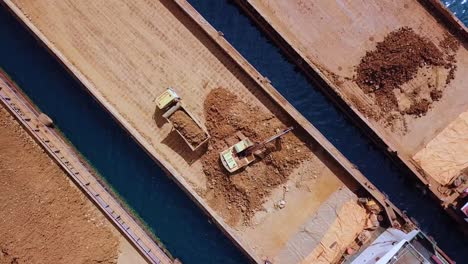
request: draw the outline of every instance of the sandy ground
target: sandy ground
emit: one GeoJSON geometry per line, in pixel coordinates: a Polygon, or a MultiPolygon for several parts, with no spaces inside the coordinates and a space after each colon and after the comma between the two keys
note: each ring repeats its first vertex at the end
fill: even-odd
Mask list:
{"type": "Polygon", "coordinates": [[[68,178],[68,177],[29,136],[4,108],[0,105],[0,263],[146,263],[136,251],[117,231],[108,221],[68,178]]]}
{"type": "Polygon", "coordinates": [[[414,158],[430,176],[437,180],[440,184],[445,185],[451,183],[454,179],[460,175],[462,171],[468,168],[468,111],[463,113],[432,140],[420,151],[414,156],[414,158]]]}
{"type": "Polygon", "coordinates": [[[364,208],[360,207],[354,200],[350,199],[345,202],[341,207],[336,210],[336,220],[329,225],[323,225],[325,234],[319,246],[315,248],[313,252],[308,255],[301,263],[305,264],[310,263],[319,264],[336,263],[341,258],[342,254],[346,249],[355,239],[358,234],[365,228],[367,220],[367,214],[364,208]]]}
{"type": "MultiPolygon", "coordinates": [[[[418,1],[412,0],[384,1],[331,1],[325,0],[317,1],[307,0],[285,1],[248,0],[284,38],[301,53],[312,66],[317,68],[334,84],[335,88],[348,104],[359,110],[366,109],[371,112],[378,112],[376,103],[372,97],[363,92],[354,79],[358,65],[367,52],[375,50],[377,43],[382,41],[389,33],[403,27],[409,27],[417,34],[435,44],[439,49],[443,49],[443,42],[448,32],[418,1]]],[[[442,96],[439,101],[432,103],[431,108],[423,117],[397,114],[403,121],[390,126],[382,119],[378,121],[369,118],[370,124],[400,153],[406,155],[410,158],[425,146],[463,112],[468,109],[468,96],[466,96],[466,79],[468,75],[468,53],[465,42],[454,54],[457,68],[453,80],[445,87],[448,70],[442,67],[433,67],[428,70],[420,70],[414,78],[403,85],[402,90],[417,91],[419,99],[428,98],[429,94],[427,87],[443,91],[442,96]]],[[[397,93],[399,108],[405,108],[406,98],[397,93]]],[[[366,115],[365,110],[360,113],[366,115]]]]}
{"type": "MultiPolygon", "coordinates": [[[[209,93],[217,87],[224,87],[236,95],[238,99],[266,114],[274,116],[284,128],[293,122],[284,114],[243,71],[236,66],[203,32],[170,1],[93,1],[89,0],[77,1],[32,1],[14,0],[18,7],[48,39],[90,83],[90,88],[121,120],[144,140],[144,147],[163,162],[168,164],[184,177],[179,179],[199,194],[206,192],[209,185],[201,160],[207,148],[192,152],[187,145],[157,111],[154,99],[168,87],[173,87],[181,97],[185,106],[205,127],[206,121],[204,102],[209,93]]],[[[284,250],[293,250],[284,246],[300,231],[301,226],[314,216],[324,202],[341,189],[347,189],[337,176],[341,173],[329,164],[318,146],[307,141],[310,157],[295,167],[283,183],[271,189],[249,224],[240,221],[227,226],[219,210],[215,215],[258,259],[265,256],[274,257],[284,250]],[[290,188],[286,196],[287,206],[280,210],[274,205],[284,197],[284,187],[290,188]]],[[[312,245],[304,250],[310,252],[315,249],[312,245]]]]}

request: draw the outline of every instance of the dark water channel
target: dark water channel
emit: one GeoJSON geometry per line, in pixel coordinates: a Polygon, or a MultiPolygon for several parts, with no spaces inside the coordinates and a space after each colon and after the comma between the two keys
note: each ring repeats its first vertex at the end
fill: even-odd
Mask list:
{"type": "MultiPolygon", "coordinates": [[[[185,263],[245,263],[246,259],[242,255],[215,225],[209,223],[206,217],[176,184],[172,182],[152,160],[126,133],[85,91],[83,87],[70,76],[5,9],[0,8],[0,65],[36,104],[43,111],[52,117],[59,128],[70,141],[90,162],[112,187],[162,241],[173,255],[180,258],[185,263]]],[[[240,10],[228,1],[214,1],[192,0],[191,2],[207,20],[224,33],[226,38],[263,74],[269,78],[277,89],[333,143],[349,159],[375,184],[386,193],[397,206],[405,210],[419,222],[423,230],[434,236],[444,250],[461,264],[468,242],[457,231],[453,224],[429,197],[425,197],[407,183],[401,173],[357,128],[296,70],[240,10]]],[[[467,9],[466,4],[456,3],[451,5],[460,13],[467,9]]]]}

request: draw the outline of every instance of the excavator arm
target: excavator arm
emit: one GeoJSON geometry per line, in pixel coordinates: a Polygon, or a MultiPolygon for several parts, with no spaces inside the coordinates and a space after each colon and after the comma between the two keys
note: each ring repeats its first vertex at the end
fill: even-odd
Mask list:
{"type": "Polygon", "coordinates": [[[243,154],[245,156],[247,156],[262,148],[267,144],[281,137],[289,132],[295,128],[293,127],[289,127],[285,129],[284,129],[275,135],[267,139],[262,142],[254,144],[253,146],[245,150],[243,154]]]}

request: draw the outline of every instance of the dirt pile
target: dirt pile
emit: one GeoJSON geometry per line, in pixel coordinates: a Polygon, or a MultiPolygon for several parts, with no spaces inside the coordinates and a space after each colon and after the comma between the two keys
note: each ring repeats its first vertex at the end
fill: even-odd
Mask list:
{"type": "Polygon", "coordinates": [[[455,55],[458,50],[460,46],[460,42],[453,36],[447,34],[445,37],[439,44],[442,49],[447,56],[447,62],[445,68],[450,70],[449,71],[449,72],[445,83],[448,84],[453,80],[455,76],[455,72],[457,68],[455,55]]]}
{"type": "Polygon", "coordinates": [[[0,104],[0,263],[115,263],[117,260],[119,240],[111,230],[112,226],[104,217],[68,179],[62,171],[27,134],[0,104]]]}
{"type": "Polygon", "coordinates": [[[19,258],[15,256],[11,255],[10,250],[6,248],[2,247],[0,247],[0,264],[18,264],[19,258]]]}
{"type": "Polygon", "coordinates": [[[228,173],[222,165],[220,161],[219,153],[238,141],[236,132],[240,132],[254,142],[260,142],[275,134],[280,130],[288,127],[272,115],[265,112],[257,107],[251,106],[243,102],[235,95],[223,88],[218,88],[210,92],[204,103],[207,128],[211,136],[208,151],[202,158],[203,169],[207,177],[207,191],[202,194],[213,208],[219,212],[230,225],[243,224],[248,224],[250,219],[260,208],[272,189],[286,182],[290,173],[311,155],[306,145],[293,133],[289,133],[281,138],[280,144],[271,142],[264,153],[263,159],[259,159],[245,169],[233,174],[228,173]]]}
{"type": "Polygon", "coordinates": [[[444,39],[440,42],[440,46],[443,50],[444,52],[449,53],[456,53],[460,46],[460,43],[454,36],[450,35],[447,34],[444,39]]]}
{"type": "Polygon", "coordinates": [[[204,141],[208,137],[205,133],[186,112],[181,110],[178,110],[172,114],[169,119],[173,124],[175,129],[177,129],[187,140],[191,145],[195,147],[204,141]]]}
{"type": "Polygon", "coordinates": [[[451,36],[447,36],[440,44],[440,49],[433,43],[427,39],[416,34],[411,28],[404,27],[388,34],[383,41],[378,43],[375,50],[367,52],[356,69],[357,75],[355,79],[357,83],[366,94],[371,94],[375,97],[375,101],[382,113],[374,113],[374,117],[382,117],[394,111],[398,112],[402,115],[406,114],[420,116],[425,114],[430,108],[433,101],[439,100],[442,96],[442,90],[445,86],[429,82],[431,79],[429,75],[438,73],[431,69],[439,68],[447,70],[448,72],[445,82],[446,86],[453,79],[456,68],[454,53],[458,50],[459,44],[456,39],[451,36]],[[427,87],[419,88],[412,91],[403,89],[402,85],[407,83],[422,72],[422,76],[427,77],[427,87]],[[396,93],[406,94],[407,101],[406,107],[402,110],[400,99],[396,95],[396,93]],[[426,92],[431,95],[426,98],[421,94],[426,92]]]}

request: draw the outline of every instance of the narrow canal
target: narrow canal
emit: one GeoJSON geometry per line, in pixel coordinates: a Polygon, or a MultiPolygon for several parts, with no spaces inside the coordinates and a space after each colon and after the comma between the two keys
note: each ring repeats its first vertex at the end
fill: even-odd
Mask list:
{"type": "MultiPolygon", "coordinates": [[[[164,243],[171,253],[180,258],[185,263],[246,263],[241,254],[216,227],[208,222],[206,217],[182,191],[178,186],[165,176],[163,172],[150,158],[84,90],[33,38],[5,9],[0,8],[0,65],[41,109],[52,117],[63,133],[90,162],[122,198],[164,243]]],[[[371,142],[363,135],[316,89],[296,70],[238,8],[228,1],[212,1],[192,0],[191,2],[207,20],[224,33],[227,39],[261,72],[270,79],[275,87],[364,173],[369,178],[381,189],[387,193],[396,205],[405,210],[419,222],[423,230],[434,236],[441,246],[448,254],[461,263],[467,241],[457,231],[453,224],[429,197],[423,197],[413,188],[408,186],[400,173],[380,151],[376,150],[371,142]]],[[[461,14],[464,5],[459,5],[461,14]]]]}
{"type": "MultiPolygon", "coordinates": [[[[356,165],[364,175],[368,178],[381,190],[389,196],[390,200],[402,210],[404,210],[419,223],[422,230],[434,237],[441,247],[452,257],[460,263],[465,263],[462,259],[466,254],[466,249],[468,241],[457,229],[454,222],[437,206],[435,201],[428,196],[424,196],[408,182],[402,171],[395,167],[392,163],[359,129],[346,119],[343,113],[338,109],[291,63],[286,59],[281,52],[254,24],[232,1],[220,1],[188,0],[217,30],[222,31],[226,39],[260,72],[271,80],[272,84],[282,95],[331,141],[348,159],[356,165]]],[[[464,13],[468,7],[467,0],[461,1],[447,1],[447,5],[466,22],[468,18],[468,13],[464,13]]]]}

